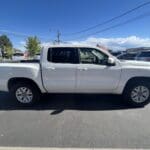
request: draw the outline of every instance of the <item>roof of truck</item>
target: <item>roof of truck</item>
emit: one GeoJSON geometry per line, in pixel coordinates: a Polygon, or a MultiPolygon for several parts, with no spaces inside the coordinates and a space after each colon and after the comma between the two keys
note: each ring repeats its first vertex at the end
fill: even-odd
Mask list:
{"type": "Polygon", "coordinates": [[[57,45],[52,45],[46,46],[46,48],[57,47],[86,47],[89,48],[87,47],[91,48],[93,47],[94,48],[98,48],[95,46],[87,45],[73,44],[55,44],[57,45]]]}

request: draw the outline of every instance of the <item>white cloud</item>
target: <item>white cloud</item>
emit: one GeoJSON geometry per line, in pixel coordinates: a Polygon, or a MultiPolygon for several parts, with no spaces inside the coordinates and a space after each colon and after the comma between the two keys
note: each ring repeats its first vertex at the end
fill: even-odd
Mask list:
{"type": "Polygon", "coordinates": [[[99,44],[103,46],[105,46],[113,50],[124,50],[128,48],[141,47],[150,47],[150,38],[142,38],[134,36],[128,36],[130,37],[120,38],[96,38],[92,37],[87,39],[88,40],[82,41],[73,41],[70,43],[77,44],[85,44],[94,45],[99,44]]]}
{"type": "MultiPolygon", "coordinates": [[[[124,50],[128,48],[143,47],[150,47],[150,38],[142,38],[135,36],[128,36],[130,37],[118,38],[98,38],[92,37],[85,39],[87,40],[81,41],[68,41],[68,43],[81,45],[92,45],[94,46],[98,44],[109,48],[109,49],[116,50],[124,50]]],[[[54,44],[51,42],[42,42],[41,46],[48,46],[54,44]]],[[[20,44],[20,48],[22,49],[26,49],[24,48],[25,42],[26,41],[21,41],[20,44]]]]}
{"type": "MultiPolygon", "coordinates": [[[[98,44],[99,44],[113,50],[124,50],[128,48],[143,47],[150,47],[150,38],[142,38],[135,36],[128,36],[130,37],[120,38],[99,38],[91,37],[83,41],[69,41],[69,43],[83,45],[94,45],[94,46],[98,44]]],[[[42,43],[42,46],[47,46],[53,44],[51,43],[42,43]]]]}
{"type": "Polygon", "coordinates": [[[22,50],[20,51],[25,51],[25,41],[20,41],[18,45],[17,43],[15,46],[16,49],[22,50]]]}
{"type": "Polygon", "coordinates": [[[54,44],[51,42],[43,42],[42,41],[41,46],[43,47],[47,46],[46,47],[54,44]]]}
{"type": "Polygon", "coordinates": [[[26,41],[25,43],[25,41],[21,41],[20,44],[24,46],[25,46],[26,41]]]}

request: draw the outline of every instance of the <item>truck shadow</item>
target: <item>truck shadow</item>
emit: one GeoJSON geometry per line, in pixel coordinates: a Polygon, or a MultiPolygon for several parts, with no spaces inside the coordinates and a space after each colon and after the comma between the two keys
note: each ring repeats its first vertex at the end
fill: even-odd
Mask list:
{"type": "Polygon", "coordinates": [[[127,104],[124,102],[122,97],[121,96],[113,95],[109,95],[89,94],[53,94],[43,95],[40,101],[35,104],[32,106],[27,106],[29,107],[22,106],[15,102],[8,93],[0,93],[0,111],[7,110],[50,110],[54,111],[51,114],[51,115],[55,115],[60,113],[64,111],[65,110],[71,110],[90,111],[99,111],[116,110],[135,109],[135,107],[132,107],[127,104]]]}

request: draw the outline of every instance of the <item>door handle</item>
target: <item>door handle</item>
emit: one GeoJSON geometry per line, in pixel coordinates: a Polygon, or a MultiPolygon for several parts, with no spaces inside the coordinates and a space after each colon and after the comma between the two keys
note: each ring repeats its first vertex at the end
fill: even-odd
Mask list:
{"type": "Polygon", "coordinates": [[[46,67],[46,69],[55,70],[55,67],[46,67]]]}
{"type": "Polygon", "coordinates": [[[86,68],[78,68],[78,70],[83,71],[85,71],[89,69],[85,67],[86,68]]]}

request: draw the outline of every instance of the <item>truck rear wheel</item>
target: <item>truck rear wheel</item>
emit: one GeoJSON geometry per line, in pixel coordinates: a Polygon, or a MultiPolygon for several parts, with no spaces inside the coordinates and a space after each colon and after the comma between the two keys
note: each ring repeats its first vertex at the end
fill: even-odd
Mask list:
{"type": "Polygon", "coordinates": [[[21,104],[24,105],[28,106],[33,104],[40,99],[40,92],[35,86],[31,85],[28,83],[17,83],[16,85],[12,86],[11,91],[12,94],[16,101],[21,104]]]}
{"type": "Polygon", "coordinates": [[[150,101],[150,83],[143,81],[136,81],[129,83],[124,92],[124,99],[129,103],[134,106],[141,107],[142,107],[149,103],[150,101]]]}

